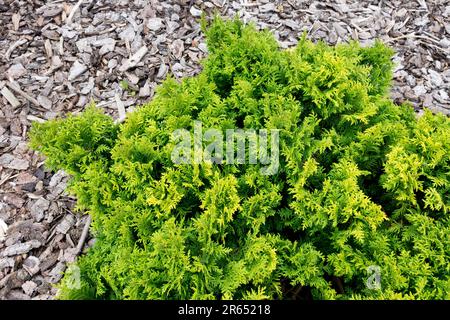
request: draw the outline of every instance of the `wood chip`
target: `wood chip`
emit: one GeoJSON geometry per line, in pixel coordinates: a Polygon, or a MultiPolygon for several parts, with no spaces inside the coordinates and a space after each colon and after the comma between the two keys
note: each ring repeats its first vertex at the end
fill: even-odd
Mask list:
{"type": "Polygon", "coordinates": [[[26,253],[31,250],[31,249],[40,247],[42,245],[39,241],[35,240],[33,240],[23,243],[18,243],[8,247],[3,251],[2,256],[6,257],[7,256],[13,256],[21,254],[26,253]]]}
{"type": "Polygon", "coordinates": [[[20,46],[28,42],[28,40],[26,39],[19,39],[9,47],[4,56],[6,60],[9,60],[10,56],[15,49],[20,46]]]}
{"type": "Polygon", "coordinates": [[[5,98],[12,106],[14,108],[18,108],[16,107],[20,106],[20,103],[11,91],[10,91],[6,86],[2,88],[1,93],[5,98]]]}
{"type": "Polygon", "coordinates": [[[42,107],[48,110],[51,110],[52,106],[52,101],[47,97],[43,95],[39,95],[37,98],[37,100],[42,107]]]}
{"type": "Polygon", "coordinates": [[[4,220],[0,218],[0,242],[4,241],[6,236],[6,233],[8,228],[7,224],[3,221],[4,220]]]}
{"type": "Polygon", "coordinates": [[[40,262],[39,258],[38,258],[34,256],[30,256],[23,262],[23,266],[26,271],[31,275],[33,275],[39,272],[39,268],[40,262]]]}
{"type": "Polygon", "coordinates": [[[20,22],[21,16],[19,13],[14,13],[12,16],[13,30],[16,31],[19,29],[20,22]]]}
{"type": "Polygon", "coordinates": [[[44,123],[45,121],[45,120],[36,116],[32,115],[27,115],[27,120],[28,120],[32,122],[37,121],[35,122],[44,123]]]}
{"type": "Polygon", "coordinates": [[[121,100],[119,95],[117,92],[115,95],[116,106],[118,110],[119,116],[117,122],[120,123],[124,121],[126,117],[126,112],[124,104],[121,100]]]}
{"type": "Polygon", "coordinates": [[[8,153],[6,153],[0,156],[0,166],[16,170],[24,170],[28,169],[29,165],[29,161],[25,159],[20,158],[8,153]]]}
{"type": "Polygon", "coordinates": [[[71,24],[72,22],[73,17],[76,12],[79,8],[83,0],[79,0],[72,8],[72,9],[69,14],[65,22],[67,24],[71,24]]]}
{"type": "Polygon", "coordinates": [[[32,103],[36,106],[40,106],[39,102],[35,99],[29,95],[29,94],[22,90],[21,89],[18,84],[10,80],[9,79],[9,83],[7,85],[10,89],[24,97],[27,100],[32,103]]]}
{"type": "Polygon", "coordinates": [[[75,223],[75,217],[71,214],[67,214],[63,219],[57,226],[55,230],[59,233],[64,234],[66,234],[75,223]]]}
{"type": "Polygon", "coordinates": [[[175,39],[170,46],[171,51],[175,58],[179,60],[182,56],[184,51],[184,41],[180,39],[175,39]]]}
{"type": "Polygon", "coordinates": [[[44,46],[46,53],[47,58],[51,58],[53,56],[53,52],[51,43],[49,39],[46,39],[44,43],[44,46]]]}
{"type": "Polygon", "coordinates": [[[69,72],[68,80],[70,81],[74,80],[82,74],[87,70],[87,67],[83,64],[76,60],[72,66],[69,72]]]}
{"type": "Polygon", "coordinates": [[[27,72],[27,71],[21,63],[15,63],[17,64],[13,64],[7,71],[7,77],[10,78],[16,79],[21,77],[25,75],[27,72]]]}
{"type": "Polygon", "coordinates": [[[137,52],[128,59],[125,60],[119,68],[119,71],[122,72],[126,71],[131,68],[135,67],[142,59],[148,51],[148,49],[146,46],[142,46],[137,52]]]}

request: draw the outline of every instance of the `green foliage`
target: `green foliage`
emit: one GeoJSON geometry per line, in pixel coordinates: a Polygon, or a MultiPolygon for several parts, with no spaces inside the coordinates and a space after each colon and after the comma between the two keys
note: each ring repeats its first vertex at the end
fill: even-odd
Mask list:
{"type": "Polygon", "coordinates": [[[124,80],[119,81],[119,85],[122,89],[123,90],[127,92],[132,96],[135,96],[137,92],[131,89],[129,84],[127,80],[123,79],[124,80]]]}
{"type": "Polygon", "coordinates": [[[125,80],[121,80],[119,83],[119,85],[124,91],[128,91],[129,89],[129,85],[127,81],[128,80],[123,79],[125,80]]]}
{"type": "Polygon", "coordinates": [[[93,248],[77,262],[81,270],[81,289],[73,289],[63,280],[60,298],[135,299],[295,299],[311,297],[318,299],[450,299],[450,120],[427,112],[419,120],[408,105],[395,106],[387,95],[391,78],[391,51],[379,42],[365,49],[354,42],[331,47],[321,43],[314,44],[303,37],[295,48],[282,51],[268,31],[258,32],[236,20],[226,22],[216,18],[206,31],[209,55],[200,74],[179,82],[169,77],[158,89],[154,99],[131,114],[123,124],[117,125],[92,106],[80,115],[34,125],[30,134],[32,146],[46,155],[49,168],[67,170],[73,177],[70,189],[78,198],[78,205],[93,216],[92,230],[97,240],[93,248]],[[192,129],[194,119],[203,121],[203,128],[213,127],[224,130],[229,128],[280,129],[280,166],[277,174],[269,176],[259,174],[260,165],[174,164],[170,159],[175,143],[169,137],[178,128],[192,129]],[[368,266],[380,266],[381,291],[366,287],[368,266]]]}

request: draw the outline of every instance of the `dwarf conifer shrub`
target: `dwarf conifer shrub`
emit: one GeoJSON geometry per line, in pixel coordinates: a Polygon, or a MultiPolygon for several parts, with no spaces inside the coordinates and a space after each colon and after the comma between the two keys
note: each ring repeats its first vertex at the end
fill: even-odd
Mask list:
{"type": "Polygon", "coordinates": [[[80,115],[34,124],[30,134],[32,147],[44,154],[50,169],[63,169],[72,176],[69,189],[78,199],[78,206],[93,216],[92,230],[97,242],[77,263],[81,271],[81,288],[69,285],[70,275],[66,275],[61,286],[60,298],[138,299],[450,299],[450,122],[448,118],[428,112],[418,119],[409,105],[393,105],[387,93],[391,79],[391,50],[378,41],[370,47],[362,47],[356,42],[331,47],[321,42],[315,44],[303,37],[295,48],[282,51],[269,31],[259,31],[236,20],[226,22],[216,18],[206,31],[209,54],[199,75],[178,81],[170,77],[159,87],[153,100],[129,115],[119,126],[93,106],[80,115]],[[174,163],[170,157],[176,143],[170,135],[179,128],[192,131],[194,121],[201,121],[204,128],[217,128],[224,131],[235,128],[279,129],[279,169],[274,175],[264,175],[260,173],[261,164],[174,163]]]}

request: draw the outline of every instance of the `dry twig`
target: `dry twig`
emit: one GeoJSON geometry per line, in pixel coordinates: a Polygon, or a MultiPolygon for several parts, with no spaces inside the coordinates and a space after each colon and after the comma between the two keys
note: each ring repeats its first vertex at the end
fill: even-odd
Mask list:
{"type": "Polygon", "coordinates": [[[84,244],[86,240],[91,222],[91,217],[89,214],[88,216],[80,238],[77,245],[77,254],[80,254],[82,250],[84,244]]]}

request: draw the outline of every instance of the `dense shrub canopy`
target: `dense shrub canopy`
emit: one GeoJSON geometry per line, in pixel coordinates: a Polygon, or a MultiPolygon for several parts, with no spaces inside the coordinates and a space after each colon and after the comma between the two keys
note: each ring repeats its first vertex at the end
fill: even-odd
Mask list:
{"type": "Polygon", "coordinates": [[[70,191],[78,197],[78,206],[92,214],[92,231],[97,239],[93,248],[78,261],[82,280],[80,289],[72,289],[63,280],[61,298],[172,299],[294,299],[305,298],[326,299],[450,299],[450,120],[427,112],[418,119],[409,105],[395,106],[387,94],[391,79],[391,50],[377,41],[372,47],[361,47],[355,42],[332,47],[302,38],[294,49],[280,50],[276,41],[268,31],[259,32],[237,20],[225,22],[216,18],[206,31],[209,54],[199,75],[179,81],[169,78],[158,89],[155,98],[129,115],[123,124],[118,125],[94,107],[89,107],[83,114],[33,125],[30,144],[48,157],[47,164],[51,169],[63,169],[72,175],[70,191]],[[191,130],[194,120],[202,121],[204,128],[280,129],[280,167],[275,175],[261,175],[260,164],[176,164],[170,159],[174,144],[170,133],[181,128],[191,130]],[[366,286],[373,266],[380,269],[381,289],[366,286]]]}

